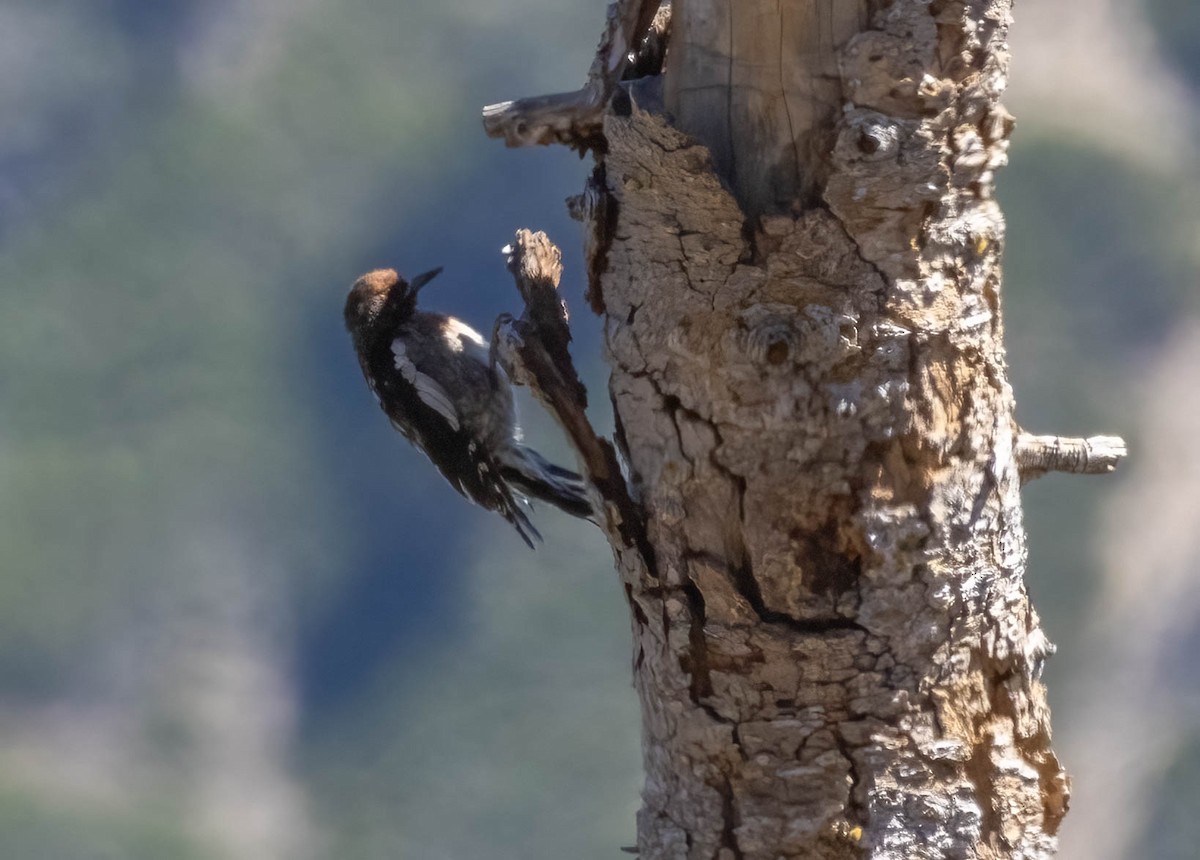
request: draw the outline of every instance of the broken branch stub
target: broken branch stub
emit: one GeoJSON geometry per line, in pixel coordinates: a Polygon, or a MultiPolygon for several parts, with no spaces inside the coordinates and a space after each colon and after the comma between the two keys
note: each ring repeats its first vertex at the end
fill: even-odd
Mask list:
{"type": "Polygon", "coordinates": [[[1112,472],[1127,454],[1127,447],[1123,438],[1114,436],[1068,437],[1049,435],[1039,436],[1023,432],[1017,438],[1014,455],[1023,480],[1028,481],[1050,472],[1060,472],[1074,474],[1107,474],[1112,472]]]}
{"type": "Polygon", "coordinates": [[[622,0],[609,6],[606,27],[588,74],[587,84],[575,91],[523,98],[485,106],[482,112],[483,125],[488,136],[503,139],[508,147],[518,147],[559,143],[583,152],[601,147],[603,139],[603,114],[617,86],[635,59],[648,64],[650,55],[661,57],[669,19],[669,8],[661,10],[658,0],[622,0]],[[645,51],[639,51],[646,35],[645,51]]]}
{"type": "Polygon", "coordinates": [[[526,306],[519,320],[500,318],[493,333],[493,354],[513,380],[526,385],[561,426],[581,462],[585,474],[605,502],[607,522],[601,522],[616,543],[644,555],[648,553],[642,515],[630,496],[612,444],[597,435],[586,414],[587,394],[573,364],[568,347],[570,340],[567,310],[557,291],[562,272],[561,252],[544,233],[520,229],[507,249],[507,267],[526,306]]]}

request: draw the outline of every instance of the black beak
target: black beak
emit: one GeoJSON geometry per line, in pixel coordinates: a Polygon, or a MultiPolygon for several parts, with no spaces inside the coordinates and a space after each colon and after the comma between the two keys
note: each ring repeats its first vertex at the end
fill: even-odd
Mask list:
{"type": "Polygon", "coordinates": [[[410,294],[414,295],[423,287],[441,273],[443,267],[438,267],[434,269],[416,276],[409,282],[409,290],[410,294]]]}

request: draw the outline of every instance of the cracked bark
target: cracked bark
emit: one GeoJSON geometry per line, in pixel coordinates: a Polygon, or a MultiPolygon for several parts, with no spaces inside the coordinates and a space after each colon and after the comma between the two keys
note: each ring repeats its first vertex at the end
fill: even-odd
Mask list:
{"type": "MultiPolygon", "coordinates": [[[[607,527],[632,610],[635,682],[642,703],[645,776],[637,849],[645,858],[1050,858],[1068,799],[1068,780],[1053,751],[1040,667],[1051,650],[1024,588],[1025,545],[1020,506],[1021,470],[1107,471],[1124,452],[1114,439],[1104,461],[1016,427],[1004,360],[999,294],[1003,218],[992,196],[993,171],[1004,163],[1012,119],[998,102],[1006,77],[1009,0],[778,3],[687,0],[674,8],[665,74],[625,85],[604,112],[595,175],[576,208],[588,224],[589,301],[603,316],[619,445],[629,466],[629,492],[609,506],[607,527]]],[[[527,139],[544,139],[517,103],[507,105],[527,139]]],[[[627,0],[622,20],[644,20],[644,0],[627,0]]],[[[488,132],[506,135],[494,110],[488,132]]]]}

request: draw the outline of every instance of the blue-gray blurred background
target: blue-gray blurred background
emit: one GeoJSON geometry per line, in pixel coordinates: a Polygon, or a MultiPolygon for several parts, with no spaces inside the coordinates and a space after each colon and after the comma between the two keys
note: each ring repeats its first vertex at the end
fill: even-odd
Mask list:
{"type": "MultiPolygon", "coordinates": [[[[639,782],[638,719],[630,678],[627,618],[605,544],[586,527],[549,510],[537,512],[547,545],[532,555],[502,521],[464,504],[389,427],[362,383],[339,317],[346,286],[370,267],[447,268],[427,299],[485,326],[515,301],[498,252],[519,226],[545,229],[564,247],[578,358],[606,426],[597,322],[582,300],[580,236],[562,201],[579,189],[588,165],[563,150],[509,151],[480,132],[482,104],[579,85],[605,15],[600,0],[443,0],[0,0],[0,856],[8,860],[412,860],[613,858],[633,840],[639,782]]],[[[999,188],[1009,221],[1005,298],[1011,367],[1022,423],[1038,432],[1126,434],[1135,456],[1116,478],[1048,478],[1027,488],[1031,590],[1059,654],[1048,668],[1057,746],[1077,781],[1064,858],[1193,858],[1200,836],[1200,363],[1200,159],[1200,7],[1191,0],[1029,0],[1018,5],[1009,106],[1020,122],[999,188]]],[[[526,407],[530,436],[550,454],[566,454],[548,422],[526,407]]]]}

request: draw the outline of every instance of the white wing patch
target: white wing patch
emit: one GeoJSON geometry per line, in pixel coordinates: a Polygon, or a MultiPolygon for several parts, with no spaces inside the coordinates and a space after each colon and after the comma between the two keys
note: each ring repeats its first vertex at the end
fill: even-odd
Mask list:
{"type": "Polygon", "coordinates": [[[446,319],[443,328],[443,335],[451,349],[457,352],[462,352],[464,348],[464,340],[470,341],[477,347],[485,347],[485,342],[482,336],[468,325],[457,319],[451,317],[446,319]]]}
{"type": "Polygon", "coordinates": [[[445,391],[434,379],[419,371],[406,354],[405,346],[402,339],[398,338],[393,341],[391,348],[395,359],[394,364],[405,380],[414,386],[421,401],[441,415],[456,432],[460,426],[454,405],[445,391]]]}

